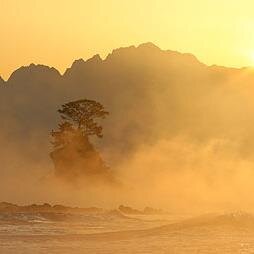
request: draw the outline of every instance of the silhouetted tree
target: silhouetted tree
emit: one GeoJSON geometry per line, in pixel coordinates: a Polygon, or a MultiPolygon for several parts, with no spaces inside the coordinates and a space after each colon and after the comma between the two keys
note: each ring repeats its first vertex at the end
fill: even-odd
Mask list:
{"type": "Polygon", "coordinates": [[[64,122],[59,124],[59,130],[55,131],[52,131],[51,135],[52,135],[54,139],[53,143],[55,147],[58,147],[67,144],[72,138],[74,133],[81,135],[86,138],[88,138],[88,136],[95,135],[100,138],[102,137],[102,127],[94,120],[97,118],[105,118],[105,116],[109,114],[100,103],[92,100],[82,99],[84,100],[79,100],[67,103],[63,105],[61,109],[58,110],[59,113],[64,122]]]}
{"type": "Polygon", "coordinates": [[[64,104],[58,111],[62,120],[56,131],[52,130],[51,135],[53,138],[52,144],[54,149],[51,155],[51,157],[54,163],[57,175],[66,176],[71,177],[69,176],[94,175],[107,176],[109,179],[109,168],[105,166],[105,164],[98,153],[90,142],[88,137],[94,135],[100,138],[102,137],[102,127],[96,121],[96,119],[104,118],[108,113],[101,104],[95,101],[85,99],[71,102],[64,104]]]}

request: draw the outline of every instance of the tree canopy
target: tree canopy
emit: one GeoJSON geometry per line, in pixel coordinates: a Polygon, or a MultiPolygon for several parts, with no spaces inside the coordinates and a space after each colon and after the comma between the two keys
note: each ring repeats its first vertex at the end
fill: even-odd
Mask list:
{"type": "Polygon", "coordinates": [[[100,103],[92,100],[82,99],[84,100],[79,100],[67,103],[63,105],[62,104],[62,109],[57,110],[61,114],[61,118],[66,121],[75,125],[78,129],[83,131],[87,136],[91,135],[95,135],[99,137],[102,137],[102,127],[98,125],[99,124],[95,122],[95,118],[105,118],[106,115],[109,114],[100,103]]]}
{"type": "Polygon", "coordinates": [[[89,136],[95,135],[100,138],[102,137],[102,126],[97,123],[95,119],[104,118],[109,114],[100,103],[92,100],[83,99],[64,104],[58,111],[63,122],[58,125],[58,131],[52,131],[51,135],[54,139],[53,143],[54,147],[59,147],[68,144],[73,140],[74,136],[82,136],[86,138],[89,136]]]}

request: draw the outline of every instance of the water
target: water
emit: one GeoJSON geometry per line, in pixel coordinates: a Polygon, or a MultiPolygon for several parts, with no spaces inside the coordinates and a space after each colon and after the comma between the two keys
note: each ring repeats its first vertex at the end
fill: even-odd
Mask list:
{"type": "Polygon", "coordinates": [[[75,254],[95,254],[110,254],[115,253],[132,254],[142,253],[147,254],[170,253],[168,254],[203,253],[221,253],[225,254],[230,253],[254,253],[254,216],[247,214],[207,215],[192,219],[169,215],[145,216],[146,215],[128,217],[124,216],[117,212],[111,213],[94,214],[68,213],[1,213],[0,218],[0,253],[7,254],[44,254],[48,253],[75,254]]]}

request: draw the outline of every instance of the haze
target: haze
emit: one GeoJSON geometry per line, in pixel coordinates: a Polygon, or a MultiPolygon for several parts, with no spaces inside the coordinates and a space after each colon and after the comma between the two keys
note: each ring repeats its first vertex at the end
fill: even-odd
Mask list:
{"type": "Polygon", "coordinates": [[[56,69],[46,66],[33,64],[16,69],[7,82],[1,81],[0,107],[3,120],[1,127],[1,159],[2,163],[1,176],[2,181],[0,199],[18,203],[41,202],[60,202],[75,205],[93,205],[113,207],[123,202],[138,206],[153,205],[174,210],[228,210],[245,208],[250,211],[254,209],[251,197],[247,194],[252,188],[254,143],[253,134],[253,122],[254,106],[252,98],[252,86],[254,75],[252,69],[237,69],[214,66],[210,67],[198,61],[194,55],[161,49],[152,43],[144,43],[137,47],[133,46],[115,49],[103,60],[97,55],[87,60],[76,60],[62,76],[56,69]],[[104,136],[101,140],[92,137],[92,142],[118,181],[118,187],[107,184],[91,184],[91,174],[85,174],[90,170],[81,162],[78,172],[84,172],[84,182],[69,168],[74,178],[68,178],[74,185],[54,179],[54,167],[49,155],[52,150],[50,132],[55,129],[59,120],[57,109],[65,103],[84,98],[99,101],[110,113],[102,123],[104,136]]]}
{"type": "Polygon", "coordinates": [[[143,253],[159,254],[166,253],[188,253],[217,254],[254,253],[254,204],[253,200],[254,160],[254,68],[254,34],[253,1],[197,0],[120,1],[112,0],[98,1],[0,0],[0,117],[0,253],[80,254],[143,253]]]}

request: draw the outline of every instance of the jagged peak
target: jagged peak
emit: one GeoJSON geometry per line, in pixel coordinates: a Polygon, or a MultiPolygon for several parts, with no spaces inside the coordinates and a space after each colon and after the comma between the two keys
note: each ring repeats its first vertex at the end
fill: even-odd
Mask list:
{"type": "Polygon", "coordinates": [[[71,66],[71,68],[77,66],[82,65],[88,63],[95,62],[99,62],[103,61],[100,56],[99,54],[96,54],[92,57],[87,59],[86,61],[82,58],[75,60],[74,61],[71,66]]]}
{"type": "Polygon", "coordinates": [[[94,56],[90,58],[85,61],[85,60],[81,58],[74,61],[71,66],[70,68],[67,68],[64,74],[64,76],[68,75],[71,71],[75,69],[79,69],[88,64],[98,64],[103,62],[103,61],[99,54],[98,54],[94,55],[94,56]]]}
{"type": "Polygon", "coordinates": [[[151,42],[145,42],[147,43],[143,43],[137,46],[137,47],[133,45],[130,46],[117,48],[112,51],[113,52],[109,54],[106,59],[111,57],[112,56],[117,55],[123,52],[127,52],[132,51],[143,49],[152,50],[150,49],[155,50],[163,51],[160,48],[151,42]]]}
{"type": "Polygon", "coordinates": [[[123,53],[133,51],[137,48],[136,47],[132,45],[133,46],[126,47],[122,47],[115,49],[113,49],[111,53],[107,55],[106,59],[104,60],[107,61],[115,57],[116,56],[121,55],[121,53],[123,53]]]}
{"type": "Polygon", "coordinates": [[[74,60],[74,62],[72,64],[71,68],[78,65],[84,64],[85,62],[83,58],[78,59],[74,60]]]}
{"type": "Polygon", "coordinates": [[[163,50],[152,42],[148,42],[140,44],[136,48],[135,46],[123,47],[116,49],[113,50],[112,53],[107,56],[105,61],[108,61],[114,59],[119,59],[117,58],[123,56],[128,58],[131,54],[131,53],[140,52],[141,56],[143,53],[147,56],[156,56],[154,55],[163,56],[170,59],[171,58],[174,62],[175,58],[180,60],[183,62],[196,64],[201,66],[206,66],[206,65],[200,62],[193,54],[187,53],[182,53],[177,51],[167,50],[163,50]]]}
{"type": "Polygon", "coordinates": [[[36,70],[40,71],[41,70],[51,71],[56,72],[60,74],[58,70],[56,68],[47,66],[48,65],[38,64],[31,63],[29,66],[26,66],[20,67],[24,69],[36,70]]]}
{"type": "Polygon", "coordinates": [[[87,60],[86,63],[87,63],[96,62],[94,63],[102,62],[103,61],[99,54],[97,54],[87,60]]]}
{"type": "Polygon", "coordinates": [[[82,58],[76,60],[72,63],[71,68],[86,64],[87,63],[95,62],[99,62],[103,61],[100,56],[101,55],[97,54],[92,57],[87,59],[86,61],[82,58]]]}
{"type": "Polygon", "coordinates": [[[140,44],[137,48],[143,49],[141,48],[148,49],[152,49],[161,50],[158,46],[151,42],[148,42],[140,44]]]}

